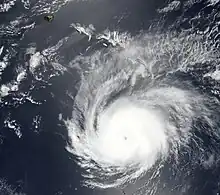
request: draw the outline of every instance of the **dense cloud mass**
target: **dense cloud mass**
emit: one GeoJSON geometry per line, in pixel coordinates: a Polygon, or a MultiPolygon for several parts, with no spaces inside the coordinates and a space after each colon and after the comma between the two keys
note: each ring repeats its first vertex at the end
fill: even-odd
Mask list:
{"type": "MultiPolygon", "coordinates": [[[[74,106],[73,116],[71,120],[66,121],[72,143],[67,149],[77,156],[79,165],[85,170],[85,183],[92,186],[103,188],[116,187],[121,186],[143,176],[149,171],[155,176],[165,164],[170,161],[177,166],[181,155],[181,150],[185,150],[190,153],[194,150],[192,145],[196,144],[198,148],[194,152],[194,156],[205,150],[199,133],[219,139],[219,133],[216,129],[217,125],[212,116],[218,114],[212,109],[220,104],[217,100],[199,92],[191,81],[181,76],[180,72],[184,73],[189,69],[194,69],[195,64],[218,63],[215,48],[204,42],[204,37],[199,35],[188,35],[183,33],[179,35],[174,34],[152,35],[145,34],[134,38],[128,42],[125,48],[118,48],[96,52],[90,56],[77,58],[73,63],[76,67],[80,66],[81,80],[74,106]],[[201,124],[207,127],[202,129],[201,124]]],[[[191,164],[199,164],[199,158],[191,164]]]]}

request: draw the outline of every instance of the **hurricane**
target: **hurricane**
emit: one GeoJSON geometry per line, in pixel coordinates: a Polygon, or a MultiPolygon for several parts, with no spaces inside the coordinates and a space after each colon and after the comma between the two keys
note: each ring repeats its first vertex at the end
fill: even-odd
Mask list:
{"type": "MultiPolygon", "coordinates": [[[[123,187],[147,175],[148,178],[158,178],[164,167],[171,164],[172,171],[178,172],[177,165],[182,163],[183,156],[189,156],[191,167],[201,162],[201,155],[205,154],[217,154],[219,136],[218,123],[218,112],[215,108],[219,106],[219,101],[214,97],[204,92],[195,81],[190,73],[195,69],[200,71],[211,64],[215,65],[219,64],[218,50],[208,42],[206,36],[195,34],[188,34],[187,32],[177,33],[170,32],[165,34],[157,34],[143,33],[128,40],[123,47],[119,46],[100,50],[86,56],[78,56],[72,63],[77,69],[81,79],[77,86],[78,91],[75,97],[72,116],[66,123],[70,140],[67,147],[68,151],[77,157],[77,163],[83,169],[84,185],[101,188],[123,187]],[[204,136],[217,147],[208,148],[203,140],[204,136]]],[[[147,194],[145,189],[142,194],[147,194]]]]}

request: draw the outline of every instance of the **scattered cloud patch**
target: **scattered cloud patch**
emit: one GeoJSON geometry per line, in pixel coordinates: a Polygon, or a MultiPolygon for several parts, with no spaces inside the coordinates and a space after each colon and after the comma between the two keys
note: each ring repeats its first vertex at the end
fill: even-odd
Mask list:
{"type": "Polygon", "coordinates": [[[179,1],[173,0],[175,1],[173,1],[170,3],[165,7],[161,9],[158,9],[158,12],[161,13],[165,13],[178,10],[180,8],[181,2],[179,1]]]}

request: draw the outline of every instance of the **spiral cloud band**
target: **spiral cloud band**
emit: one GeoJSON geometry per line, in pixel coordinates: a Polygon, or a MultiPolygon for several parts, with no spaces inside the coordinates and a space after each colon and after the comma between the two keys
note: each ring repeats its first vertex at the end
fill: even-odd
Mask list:
{"type": "Polygon", "coordinates": [[[136,180],[155,167],[157,163],[161,164],[172,156],[177,162],[179,153],[181,147],[188,147],[189,143],[193,141],[194,134],[197,129],[193,125],[199,120],[207,125],[206,134],[211,134],[214,125],[210,117],[212,112],[206,105],[210,105],[214,102],[194,89],[191,82],[181,78],[178,74],[187,70],[187,68],[192,68],[195,64],[207,62],[212,63],[216,63],[215,52],[210,46],[203,44],[202,37],[191,35],[181,35],[167,34],[165,35],[143,35],[135,38],[128,43],[125,48],[115,48],[96,52],[90,56],[77,58],[72,63],[78,70],[81,76],[81,79],[75,101],[73,115],[71,119],[66,121],[71,144],[66,148],[72,153],[77,156],[78,163],[84,170],[85,183],[93,187],[107,188],[120,186],[136,180]]]}

